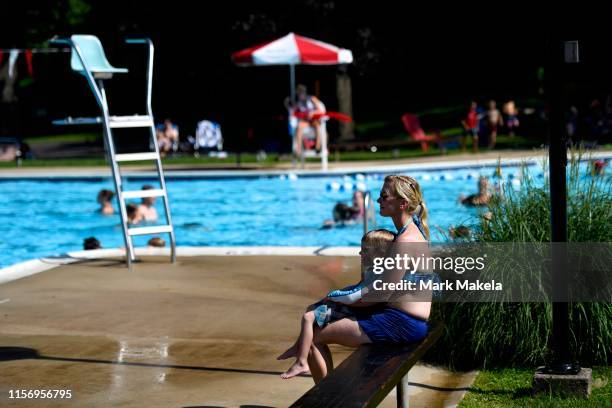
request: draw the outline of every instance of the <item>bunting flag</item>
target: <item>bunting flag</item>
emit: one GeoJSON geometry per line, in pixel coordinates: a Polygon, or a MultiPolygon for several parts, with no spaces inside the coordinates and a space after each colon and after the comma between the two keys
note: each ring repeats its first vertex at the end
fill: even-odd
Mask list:
{"type": "Polygon", "coordinates": [[[19,54],[24,54],[27,71],[32,78],[34,73],[33,64],[33,54],[42,54],[65,53],[69,53],[71,52],[70,48],[50,48],[16,49],[4,49],[0,48],[0,65],[1,67],[6,53],[9,56],[8,61],[8,74],[12,77],[15,73],[16,64],[19,56],[19,54]]]}
{"type": "Polygon", "coordinates": [[[11,50],[9,54],[9,65],[8,74],[9,78],[13,78],[15,73],[15,67],[19,52],[18,50],[11,50]]]}
{"type": "Polygon", "coordinates": [[[33,56],[32,50],[28,50],[30,49],[24,51],[27,67],[28,73],[32,78],[33,76],[33,66],[32,62],[33,56]]]}

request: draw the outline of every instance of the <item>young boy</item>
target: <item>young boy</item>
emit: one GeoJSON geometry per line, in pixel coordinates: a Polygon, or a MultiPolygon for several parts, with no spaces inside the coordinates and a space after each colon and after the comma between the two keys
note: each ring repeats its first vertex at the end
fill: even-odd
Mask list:
{"type": "Polygon", "coordinates": [[[292,365],[280,378],[287,379],[309,371],[307,360],[308,355],[313,339],[314,326],[315,322],[320,327],[343,318],[354,315],[347,304],[355,303],[359,298],[359,290],[374,276],[371,272],[375,258],[384,257],[387,252],[388,246],[395,239],[395,234],[387,230],[381,229],[371,231],[364,235],[361,242],[361,279],[359,283],[340,290],[332,291],[322,300],[308,307],[302,318],[301,333],[293,346],[279,356],[277,360],[283,360],[292,357],[296,357],[296,361],[292,365]]]}

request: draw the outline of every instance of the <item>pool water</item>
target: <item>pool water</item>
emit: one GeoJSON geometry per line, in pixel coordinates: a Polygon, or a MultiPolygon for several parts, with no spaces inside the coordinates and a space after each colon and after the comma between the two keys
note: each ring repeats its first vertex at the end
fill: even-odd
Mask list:
{"type": "MultiPolygon", "coordinates": [[[[330,218],[334,203],[341,201],[350,203],[353,186],[369,189],[377,199],[384,175],[359,175],[348,176],[300,177],[287,175],[252,178],[196,179],[167,178],[167,186],[178,246],[359,246],[363,226],[357,225],[321,230],[322,221],[330,218]]],[[[96,195],[102,188],[113,189],[112,179],[97,179],[89,181],[51,180],[4,180],[0,182],[0,252],[5,255],[0,258],[0,268],[29,259],[55,255],[82,249],[83,239],[93,236],[97,238],[105,249],[124,246],[118,215],[106,216],[97,213],[96,195]]],[[[459,194],[470,194],[476,191],[478,175],[493,176],[495,167],[468,169],[411,172],[421,185],[429,212],[429,223],[434,240],[441,240],[440,230],[447,231],[449,226],[473,222],[479,210],[460,205],[457,200],[459,194]]],[[[148,181],[127,179],[126,189],[138,189],[148,181]]],[[[377,226],[393,230],[390,219],[377,216],[377,226]]],[[[520,173],[519,167],[506,167],[503,172],[506,179],[520,173]]],[[[535,179],[542,178],[542,170],[537,166],[531,166],[535,179]]],[[[136,245],[145,245],[150,236],[135,238],[136,245]]],[[[163,216],[163,207],[158,199],[156,206],[159,214],[163,216]]]]}

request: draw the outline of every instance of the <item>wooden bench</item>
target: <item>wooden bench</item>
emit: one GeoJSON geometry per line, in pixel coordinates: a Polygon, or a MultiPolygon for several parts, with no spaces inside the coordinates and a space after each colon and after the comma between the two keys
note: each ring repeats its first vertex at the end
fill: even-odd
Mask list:
{"type": "Polygon", "coordinates": [[[376,407],[394,387],[397,387],[397,407],[408,407],[408,372],[434,343],[438,340],[442,333],[443,324],[437,324],[432,326],[427,337],[418,343],[407,345],[365,345],[361,346],[326,377],[294,403],[290,407],[330,407],[339,408],[376,407]]]}

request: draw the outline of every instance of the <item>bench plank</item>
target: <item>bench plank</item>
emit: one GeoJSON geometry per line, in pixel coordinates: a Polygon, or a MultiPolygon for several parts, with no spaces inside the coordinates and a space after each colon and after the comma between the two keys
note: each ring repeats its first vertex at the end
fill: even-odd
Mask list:
{"type": "Polygon", "coordinates": [[[442,334],[443,326],[439,324],[433,326],[425,339],[418,343],[405,345],[362,345],[325,378],[294,403],[291,407],[342,407],[347,408],[376,407],[400,381],[442,334]]]}

